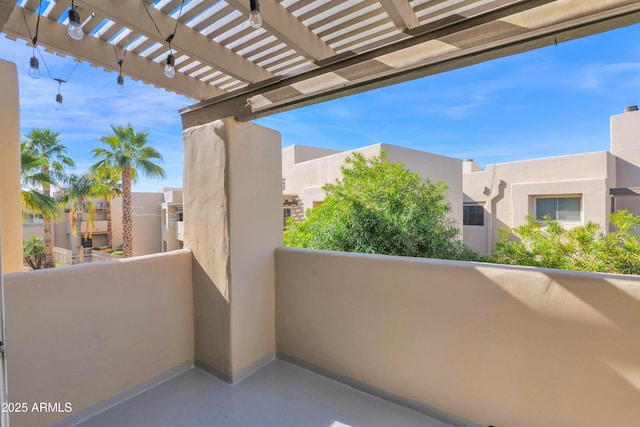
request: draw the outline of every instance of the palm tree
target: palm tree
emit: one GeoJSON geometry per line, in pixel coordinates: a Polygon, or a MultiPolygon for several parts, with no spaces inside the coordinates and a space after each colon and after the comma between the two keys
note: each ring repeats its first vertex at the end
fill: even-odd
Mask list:
{"type": "Polygon", "coordinates": [[[100,159],[91,167],[91,171],[97,171],[104,167],[112,168],[120,172],[122,181],[123,211],[122,219],[123,223],[123,253],[125,257],[133,257],[133,240],[131,184],[137,180],[139,172],[148,177],[166,177],[164,169],[154,162],[163,160],[159,152],[148,144],[148,132],[136,132],[130,124],[126,126],[111,126],[113,134],[101,137],[100,141],[106,144],[106,148],[96,148],[92,150],[95,159],[100,159]]]}
{"type": "Polygon", "coordinates": [[[95,208],[90,199],[97,196],[96,189],[96,182],[93,176],[88,174],[82,175],[71,174],[67,179],[67,185],[58,192],[57,196],[60,203],[65,204],[71,203],[69,215],[71,225],[72,233],[76,238],[75,254],[79,263],[84,263],[84,251],[82,243],[83,237],[87,239],[92,237],[94,223],[93,221],[95,208]],[[83,214],[87,214],[87,219],[84,236],[81,229],[82,227],[83,214]]]}
{"type": "Polygon", "coordinates": [[[107,246],[113,249],[113,233],[112,224],[111,201],[116,197],[122,194],[121,174],[117,169],[104,164],[99,169],[95,171],[96,175],[95,176],[97,182],[96,187],[97,195],[105,198],[106,205],[107,227],[107,246]]]}
{"type": "MultiPolygon", "coordinates": [[[[67,149],[58,139],[59,133],[53,132],[49,129],[40,129],[34,128],[26,135],[25,150],[31,157],[36,159],[34,166],[34,170],[41,173],[43,177],[49,177],[41,182],[42,188],[42,193],[44,196],[51,197],[51,186],[56,184],[63,178],[65,166],[73,167],[74,163],[72,159],[66,156],[67,149]]],[[[45,268],[54,267],[53,250],[53,222],[56,216],[50,214],[50,211],[46,210],[42,212],[44,221],[45,266],[45,268]]]]}
{"type": "Polygon", "coordinates": [[[26,142],[21,143],[21,198],[24,208],[28,211],[50,217],[57,220],[60,215],[60,207],[54,198],[43,194],[38,189],[45,183],[51,185],[53,182],[50,176],[39,171],[39,165],[40,159],[32,155],[26,148],[26,142]]]}

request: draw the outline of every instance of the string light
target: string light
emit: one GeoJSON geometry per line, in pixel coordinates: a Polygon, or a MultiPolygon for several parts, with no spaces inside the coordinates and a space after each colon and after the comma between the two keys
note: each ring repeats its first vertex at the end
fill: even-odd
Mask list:
{"type": "Polygon", "coordinates": [[[66,83],[66,81],[60,78],[55,78],[54,80],[58,82],[58,92],[55,98],[56,104],[56,110],[58,110],[62,109],[63,103],[63,97],[60,91],[61,89],[61,85],[62,83],[66,83]]]}
{"type": "Polygon", "coordinates": [[[123,91],[124,93],[124,79],[122,75],[120,73],[117,77],[117,81],[118,91],[122,93],[123,91]]]}
{"type": "Polygon", "coordinates": [[[258,0],[250,0],[249,24],[252,28],[257,29],[261,28],[263,23],[262,18],[260,13],[259,2],[258,0]]]}
{"type": "Polygon", "coordinates": [[[28,74],[31,77],[35,79],[39,79],[41,75],[39,67],[39,61],[37,57],[35,55],[35,49],[34,47],[33,55],[30,59],[30,66],[28,74]]]}
{"type": "MultiPolygon", "coordinates": [[[[165,39],[168,45],[169,49],[169,53],[167,57],[164,69],[164,73],[166,77],[171,78],[175,77],[175,57],[173,54],[173,50],[171,46],[171,43],[175,36],[178,26],[184,4],[184,0],[183,0],[180,7],[173,32],[165,39]]],[[[163,36],[155,21],[147,8],[147,4],[143,2],[143,4],[148,15],[161,37],[163,36]]]]}
{"type": "Polygon", "coordinates": [[[164,68],[164,74],[169,78],[173,78],[175,75],[175,58],[173,54],[169,53],[167,57],[166,64],[164,68]]]}
{"type": "Polygon", "coordinates": [[[117,86],[118,92],[124,92],[124,78],[122,74],[122,69],[123,65],[126,55],[127,51],[126,47],[129,45],[130,39],[132,32],[130,29],[127,38],[127,40],[122,49],[123,50],[122,57],[120,58],[117,51],[116,44],[112,44],[114,52],[119,69],[117,79],[117,86]]]}
{"type": "Polygon", "coordinates": [[[39,67],[39,61],[36,55],[36,51],[38,39],[39,26],[40,18],[40,12],[42,5],[42,0],[40,0],[38,10],[38,15],[35,32],[35,36],[32,36],[30,29],[27,23],[26,15],[23,7],[22,12],[24,21],[30,37],[33,49],[33,54],[29,61],[29,68],[28,75],[35,79],[39,79],[41,75],[39,67]]]}
{"type": "Polygon", "coordinates": [[[80,23],[80,19],[79,12],[75,8],[74,1],[72,0],[70,9],[68,13],[68,17],[69,21],[68,26],[68,33],[71,38],[75,40],[81,40],[84,36],[84,32],[80,23]]]}

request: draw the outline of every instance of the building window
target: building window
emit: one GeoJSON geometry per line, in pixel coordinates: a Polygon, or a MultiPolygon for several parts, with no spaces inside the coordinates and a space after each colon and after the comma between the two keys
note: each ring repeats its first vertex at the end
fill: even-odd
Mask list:
{"type": "Polygon", "coordinates": [[[581,222],[581,197],[572,196],[574,197],[539,197],[535,198],[535,217],[538,221],[542,221],[547,215],[553,220],[564,222],[581,222]]]}
{"type": "Polygon", "coordinates": [[[463,207],[463,225],[480,226],[484,226],[484,208],[482,205],[474,204],[464,204],[463,207]]]}
{"type": "Polygon", "coordinates": [[[286,226],[286,223],[289,217],[291,217],[292,213],[292,209],[290,208],[283,208],[283,225],[286,226]]]}
{"type": "Polygon", "coordinates": [[[35,224],[40,224],[44,223],[43,215],[39,214],[23,213],[23,223],[28,224],[37,223],[35,224]]]}

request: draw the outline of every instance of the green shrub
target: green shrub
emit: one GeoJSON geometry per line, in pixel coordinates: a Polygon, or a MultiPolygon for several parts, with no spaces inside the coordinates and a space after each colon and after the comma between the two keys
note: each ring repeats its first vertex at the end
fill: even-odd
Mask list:
{"type": "Polygon", "coordinates": [[[285,245],[302,248],[450,259],[476,259],[477,255],[461,242],[456,222],[450,215],[451,206],[446,197],[446,185],[440,181],[435,183],[422,179],[418,173],[409,171],[400,163],[390,163],[383,150],[379,156],[369,159],[356,152],[346,159],[341,168],[343,179],[323,186],[326,197],[321,205],[307,211],[307,218],[299,223],[290,216],[284,236],[285,245]]]}
{"type": "Polygon", "coordinates": [[[635,231],[640,225],[640,218],[624,210],[611,214],[610,220],[616,231],[607,234],[601,231],[599,225],[592,222],[566,230],[560,223],[547,217],[542,224],[538,222],[532,217],[528,217],[528,223],[511,231],[500,229],[500,240],[496,245],[496,249],[490,256],[486,257],[486,261],[495,263],[598,272],[632,274],[640,274],[640,243],[635,231]]]}
{"type": "Polygon", "coordinates": [[[45,247],[42,238],[35,236],[30,238],[23,241],[23,258],[25,262],[29,264],[31,268],[35,270],[40,269],[44,267],[45,255],[45,247]]]}

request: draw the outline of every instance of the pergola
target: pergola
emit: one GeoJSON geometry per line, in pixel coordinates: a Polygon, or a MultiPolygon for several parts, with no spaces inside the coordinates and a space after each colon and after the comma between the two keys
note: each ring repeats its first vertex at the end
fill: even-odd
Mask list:
{"type": "MultiPolygon", "coordinates": [[[[74,2],[86,37],[78,42],[67,36],[68,13],[72,1],[44,1],[40,16],[38,44],[61,55],[69,55],[110,71],[119,70],[113,46],[128,52],[122,67],[123,74],[194,99],[200,102],[181,111],[185,127],[206,123],[219,118],[231,116],[243,121],[321,101],[396,83],[632,24],[640,21],[640,1],[622,0],[303,0],[262,0],[259,6],[263,22],[262,28],[254,29],[248,23],[250,0],[161,0],[153,1],[79,0],[74,2]],[[162,73],[169,52],[174,53],[176,74],[171,80],[162,73]],[[175,30],[170,51],[167,39],[175,30]]],[[[36,25],[40,0],[2,0],[0,14],[0,28],[10,37],[31,41],[36,25]]]]}

